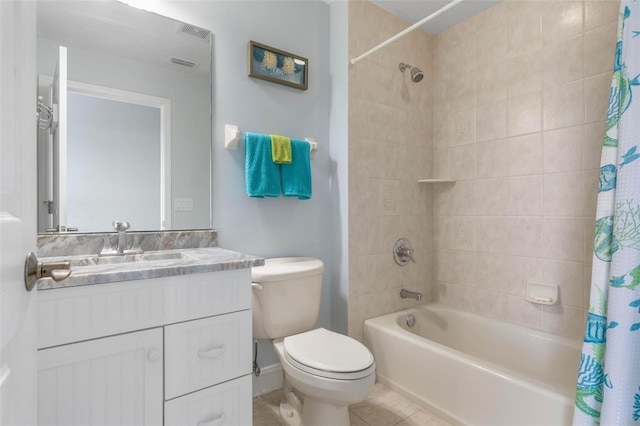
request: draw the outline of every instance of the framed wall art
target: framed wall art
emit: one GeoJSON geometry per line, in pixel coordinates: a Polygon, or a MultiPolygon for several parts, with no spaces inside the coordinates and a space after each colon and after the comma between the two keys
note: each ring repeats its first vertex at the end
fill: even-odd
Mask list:
{"type": "Polygon", "coordinates": [[[308,60],[300,56],[253,41],[249,41],[248,48],[248,58],[249,76],[255,78],[304,90],[308,89],[308,60]]]}

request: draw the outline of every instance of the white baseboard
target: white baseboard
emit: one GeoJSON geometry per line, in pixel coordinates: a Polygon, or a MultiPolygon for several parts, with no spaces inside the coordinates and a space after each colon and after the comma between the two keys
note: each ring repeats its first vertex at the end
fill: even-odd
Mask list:
{"type": "Polygon", "coordinates": [[[257,377],[253,374],[253,397],[259,396],[270,392],[274,390],[279,389],[283,386],[283,370],[281,364],[278,363],[261,368],[261,374],[257,377]]]}

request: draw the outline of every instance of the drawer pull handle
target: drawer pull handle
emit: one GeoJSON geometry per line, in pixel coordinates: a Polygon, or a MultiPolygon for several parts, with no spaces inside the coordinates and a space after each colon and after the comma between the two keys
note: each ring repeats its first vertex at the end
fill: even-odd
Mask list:
{"type": "Polygon", "coordinates": [[[204,421],[198,421],[197,426],[210,426],[219,425],[223,424],[224,420],[224,412],[223,412],[218,415],[208,420],[204,421]]]}
{"type": "Polygon", "coordinates": [[[219,356],[223,353],[225,349],[225,348],[224,344],[219,347],[207,350],[199,350],[198,352],[198,356],[202,358],[215,358],[219,356]]]}

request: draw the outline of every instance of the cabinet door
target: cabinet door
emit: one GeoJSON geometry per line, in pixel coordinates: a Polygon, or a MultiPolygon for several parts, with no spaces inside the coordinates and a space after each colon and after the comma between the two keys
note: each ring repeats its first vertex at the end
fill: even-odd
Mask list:
{"type": "Polygon", "coordinates": [[[38,354],[38,419],[40,425],[161,425],[163,417],[163,356],[162,352],[163,336],[161,328],[147,330],[41,350],[38,354]]]}
{"type": "Polygon", "coordinates": [[[165,426],[172,426],[252,426],[252,399],[251,395],[252,379],[250,374],[237,379],[174,399],[165,403],[165,426]]]}

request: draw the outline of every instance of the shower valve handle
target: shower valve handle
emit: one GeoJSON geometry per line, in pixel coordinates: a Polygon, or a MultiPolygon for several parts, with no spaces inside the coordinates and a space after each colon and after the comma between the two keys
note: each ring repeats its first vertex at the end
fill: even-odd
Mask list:
{"type": "Polygon", "coordinates": [[[406,247],[399,247],[398,250],[398,256],[402,258],[403,257],[408,257],[414,264],[415,262],[415,261],[412,255],[413,255],[414,250],[410,248],[406,247]]]}
{"type": "Polygon", "coordinates": [[[406,265],[409,261],[416,263],[413,257],[414,251],[411,246],[410,242],[405,238],[400,238],[395,244],[393,250],[394,260],[400,265],[406,265]]]}

